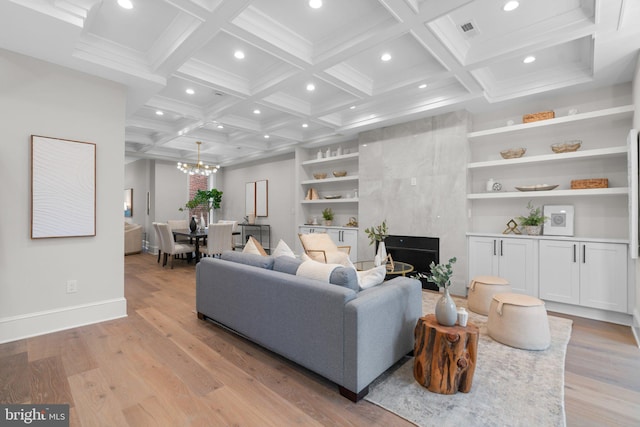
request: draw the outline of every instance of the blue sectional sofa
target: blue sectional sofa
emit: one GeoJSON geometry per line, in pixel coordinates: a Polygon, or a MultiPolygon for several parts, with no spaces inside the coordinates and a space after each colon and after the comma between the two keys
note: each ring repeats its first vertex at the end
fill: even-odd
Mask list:
{"type": "Polygon", "coordinates": [[[262,346],[287,358],[315,372],[337,384],[342,395],[355,402],[367,394],[369,384],[392,365],[413,350],[415,325],[422,312],[421,287],[419,280],[402,277],[395,278],[375,287],[358,292],[348,286],[355,276],[355,270],[346,268],[336,269],[331,275],[332,284],[295,275],[297,267],[301,261],[287,257],[260,256],[235,252],[225,252],[220,259],[207,258],[198,262],[196,274],[196,308],[199,319],[209,319],[226,327],[262,346]]]}

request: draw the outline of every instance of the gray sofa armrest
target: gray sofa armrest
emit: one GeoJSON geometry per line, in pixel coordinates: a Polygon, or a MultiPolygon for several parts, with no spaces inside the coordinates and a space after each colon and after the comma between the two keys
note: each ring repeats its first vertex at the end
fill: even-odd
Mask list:
{"type": "Polygon", "coordinates": [[[359,393],[364,389],[377,377],[414,348],[414,329],[417,321],[422,315],[422,291],[420,281],[404,277],[397,277],[377,287],[360,292],[356,298],[345,305],[345,346],[344,387],[353,393],[359,393]]]}

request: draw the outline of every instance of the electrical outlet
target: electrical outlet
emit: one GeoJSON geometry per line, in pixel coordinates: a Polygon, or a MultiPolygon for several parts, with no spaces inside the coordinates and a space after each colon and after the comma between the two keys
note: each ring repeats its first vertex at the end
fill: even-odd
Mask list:
{"type": "Polygon", "coordinates": [[[410,182],[412,183],[409,185],[413,186],[416,186],[417,182],[416,177],[412,177],[410,182]]]}
{"type": "Polygon", "coordinates": [[[66,292],[69,293],[76,293],[78,289],[77,284],[77,280],[69,280],[67,281],[67,285],[66,292]]]}

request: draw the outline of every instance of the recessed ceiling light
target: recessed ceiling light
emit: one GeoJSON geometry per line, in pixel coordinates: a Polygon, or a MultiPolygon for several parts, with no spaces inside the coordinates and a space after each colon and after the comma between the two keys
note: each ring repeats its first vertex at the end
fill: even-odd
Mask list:
{"type": "Polygon", "coordinates": [[[505,11],[512,11],[519,7],[519,2],[514,0],[510,1],[508,1],[504,4],[503,9],[505,11]]]}
{"type": "Polygon", "coordinates": [[[161,116],[164,114],[163,111],[159,110],[158,109],[155,113],[156,115],[161,116]]]}
{"type": "Polygon", "coordinates": [[[533,63],[536,59],[536,57],[531,55],[524,58],[523,61],[526,64],[533,63]]]}
{"type": "Polygon", "coordinates": [[[422,84],[418,86],[420,88],[418,89],[423,89],[427,87],[427,84],[422,84]]]}
{"type": "Polygon", "coordinates": [[[224,129],[224,126],[222,124],[218,124],[216,127],[218,128],[216,129],[224,129]]]}
{"type": "Polygon", "coordinates": [[[237,59],[244,59],[245,57],[245,56],[244,52],[240,50],[236,50],[234,53],[234,57],[237,59]]]}
{"type": "Polygon", "coordinates": [[[308,128],[308,124],[307,123],[303,123],[302,126],[304,128],[308,128]]]}
{"type": "Polygon", "coordinates": [[[133,7],[132,1],[130,0],[118,0],[118,3],[122,8],[127,9],[132,9],[133,7]]]}
{"type": "Polygon", "coordinates": [[[196,92],[191,88],[187,88],[185,91],[187,94],[192,95],[196,92]]]}
{"type": "Polygon", "coordinates": [[[391,55],[388,53],[383,53],[380,58],[382,61],[386,62],[390,60],[391,60],[391,55]]]}
{"type": "Polygon", "coordinates": [[[353,105],[349,107],[351,110],[355,109],[356,107],[357,106],[353,105]]]}
{"type": "Polygon", "coordinates": [[[257,115],[261,114],[261,111],[259,109],[255,109],[254,108],[253,113],[257,115]]]}
{"type": "Polygon", "coordinates": [[[309,6],[314,9],[318,9],[318,8],[322,7],[322,0],[309,0],[309,6]]]}
{"type": "Polygon", "coordinates": [[[270,135],[266,134],[264,136],[265,139],[269,139],[270,137],[270,135]]]}
{"type": "Polygon", "coordinates": [[[308,85],[307,83],[306,90],[309,91],[310,91],[310,92],[315,90],[315,85],[313,83],[309,83],[308,85]]]}

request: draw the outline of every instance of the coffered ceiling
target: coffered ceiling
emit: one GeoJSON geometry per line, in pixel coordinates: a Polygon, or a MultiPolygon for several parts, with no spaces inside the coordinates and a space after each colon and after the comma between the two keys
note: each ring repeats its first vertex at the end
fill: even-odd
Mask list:
{"type": "Polygon", "coordinates": [[[126,155],[129,159],[195,160],[198,141],[202,141],[202,160],[224,166],[292,151],[296,145],[311,147],[354,139],[361,131],[463,108],[476,112],[495,107],[502,102],[556,90],[631,81],[640,42],[640,0],[520,0],[518,9],[508,12],[502,10],[507,0],[324,0],[321,8],[311,8],[306,0],[131,0],[133,9],[123,9],[116,0],[3,0],[0,4],[0,47],[120,82],[127,86],[126,155]],[[536,61],[525,65],[523,58],[532,55],[536,61]]]}

